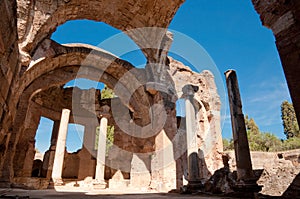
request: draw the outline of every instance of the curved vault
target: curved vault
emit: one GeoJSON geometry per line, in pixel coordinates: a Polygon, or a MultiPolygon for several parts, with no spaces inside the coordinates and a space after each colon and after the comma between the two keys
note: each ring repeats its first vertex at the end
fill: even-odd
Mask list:
{"type": "Polygon", "coordinates": [[[84,78],[105,83],[108,87],[113,88],[117,96],[119,96],[122,102],[132,111],[142,111],[137,107],[141,106],[145,107],[148,103],[147,93],[145,92],[143,87],[145,78],[144,70],[136,69],[129,62],[122,60],[107,52],[97,48],[82,44],[71,44],[64,46],[58,44],[50,40],[45,40],[33,58],[34,59],[27,70],[21,78],[18,91],[16,95],[16,100],[21,96],[21,102],[26,94],[28,100],[35,91],[43,90],[53,85],[61,85],[75,78],[84,78]]]}
{"type": "MultiPolygon", "coordinates": [[[[18,1],[17,9],[18,19],[18,31],[20,48],[21,48],[23,56],[23,64],[30,61],[30,55],[32,55],[40,42],[47,38],[55,31],[56,27],[64,23],[69,20],[82,19],[86,19],[104,22],[122,31],[126,31],[137,28],[154,27],[167,28],[179,7],[185,0],[175,0],[155,1],[151,0],[131,1],[115,0],[117,1],[105,0],[100,1],[98,0],[59,0],[53,1],[37,0],[35,1],[18,1]]],[[[146,43],[159,41],[154,46],[159,47],[162,38],[165,31],[163,31],[161,35],[154,31],[152,35],[158,39],[149,39],[149,34],[129,33],[129,36],[141,47],[145,46],[146,43]]]]}
{"type": "MultiPolygon", "coordinates": [[[[32,97],[36,94],[53,86],[61,86],[73,79],[80,78],[85,78],[105,83],[109,88],[114,88],[115,93],[120,99],[124,105],[134,112],[134,118],[140,118],[144,121],[147,117],[149,109],[148,95],[144,89],[143,82],[146,75],[144,69],[137,69],[128,62],[120,59],[109,53],[97,48],[82,44],[71,44],[64,46],[58,44],[51,40],[45,40],[39,47],[29,68],[24,73],[20,79],[15,99],[19,99],[18,104],[18,109],[16,117],[14,121],[13,136],[17,140],[22,140],[22,136],[26,133],[26,129],[30,129],[30,109],[30,102],[32,97]]],[[[20,150],[23,147],[16,147],[16,150],[20,150]]]]}
{"type": "Polygon", "coordinates": [[[14,122],[14,132],[22,132],[30,99],[37,93],[50,87],[56,85],[62,85],[75,78],[86,78],[97,81],[100,81],[106,84],[111,88],[117,88],[113,89],[124,105],[134,112],[135,118],[139,118],[146,120],[148,115],[149,107],[148,95],[144,89],[142,80],[145,79],[144,70],[136,69],[131,64],[112,55],[106,52],[90,48],[86,45],[75,44],[77,45],[62,46],[50,40],[46,41],[48,47],[41,50],[39,56],[36,56],[36,61],[23,75],[19,83],[19,87],[15,99],[19,99],[17,115],[14,122]]]}

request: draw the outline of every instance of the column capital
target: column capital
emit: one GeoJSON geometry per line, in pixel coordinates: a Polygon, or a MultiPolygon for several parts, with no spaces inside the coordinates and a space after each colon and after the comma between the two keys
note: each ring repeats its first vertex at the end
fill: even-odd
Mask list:
{"type": "Polygon", "coordinates": [[[199,87],[194,85],[188,84],[186,85],[182,88],[183,96],[183,97],[188,98],[186,97],[194,96],[194,95],[199,89],[199,87]]]}
{"type": "Polygon", "coordinates": [[[110,111],[110,107],[107,105],[103,105],[105,106],[101,106],[99,111],[97,111],[97,115],[101,120],[102,117],[109,118],[111,116],[110,111]]]}

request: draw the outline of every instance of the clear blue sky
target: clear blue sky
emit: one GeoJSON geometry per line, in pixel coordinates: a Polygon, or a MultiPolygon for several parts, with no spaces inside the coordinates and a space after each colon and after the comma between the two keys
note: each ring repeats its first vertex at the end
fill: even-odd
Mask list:
{"type": "MultiPolygon", "coordinates": [[[[199,1],[191,0],[187,0],[179,9],[169,28],[185,34],[192,38],[204,47],[215,63],[222,77],[221,82],[225,88],[225,82],[223,73],[228,69],[234,69],[237,71],[243,105],[243,112],[254,118],[260,129],[265,132],[271,132],[281,138],[284,138],[280,115],[280,105],[283,100],[290,100],[289,94],[277,50],[276,49],[274,36],[270,30],[262,26],[258,16],[253,7],[250,0],[216,0],[218,1],[204,0],[199,1]]],[[[86,43],[96,46],[103,41],[112,36],[121,32],[103,23],[84,20],[78,20],[74,21],[70,21],[58,27],[51,38],[60,43],[86,43]]],[[[37,147],[43,152],[48,146],[50,137],[45,135],[51,131],[51,121],[42,118],[40,127],[37,136],[37,147]]],[[[78,131],[74,130],[76,126],[70,128],[67,140],[67,147],[69,151],[74,151],[82,146],[73,140],[82,139],[83,129],[81,126],[78,131]]],[[[142,67],[146,61],[144,56],[139,50],[120,57],[125,59],[137,66],[142,67]]],[[[231,129],[228,111],[222,130],[223,136],[227,138],[231,137],[231,129]]],[[[101,46],[105,49],[113,53],[117,52],[116,46],[101,46]]],[[[80,84],[86,87],[92,86],[96,87],[97,85],[86,81],[80,84]]],[[[223,107],[228,107],[228,104],[223,103],[223,107]]],[[[133,42],[128,39],[128,43],[133,42]]]]}

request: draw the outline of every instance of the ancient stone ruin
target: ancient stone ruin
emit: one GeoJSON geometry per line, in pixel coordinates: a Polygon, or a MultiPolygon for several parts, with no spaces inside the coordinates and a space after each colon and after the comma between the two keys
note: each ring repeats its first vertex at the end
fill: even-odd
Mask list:
{"type": "MultiPolygon", "coordinates": [[[[173,37],[167,28],[176,12],[184,0],[169,0],[161,1],[145,0],[139,1],[125,0],[36,0],[32,1],[18,0],[2,0],[0,4],[0,86],[0,187],[21,187],[41,189],[57,186],[91,187],[96,189],[129,187],[151,189],[162,191],[178,190],[185,185],[191,190],[197,190],[203,187],[203,181],[209,179],[215,171],[223,167],[222,160],[222,140],[220,126],[220,109],[221,105],[213,74],[207,70],[197,74],[187,66],[167,56],[173,37]],[[84,44],[71,44],[61,45],[49,39],[58,26],[68,21],[77,19],[86,19],[103,22],[126,33],[141,49],[147,60],[146,68],[141,69],[101,49],[84,44]],[[50,145],[42,160],[35,160],[35,136],[41,117],[46,117],[54,121],[50,145]],[[103,83],[113,90],[117,97],[110,99],[101,99],[99,89],[82,90],[76,87],[69,88],[63,87],[67,82],[77,78],[84,78],[103,83]],[[82,149],[74,153],[68,153],[65,148],[68,123],[80,124],[85,127],[82,149]],[[114,137],[113,146],[106,151],[106,142],[107,126],[114,126],[114,137]],[[185,102],[186,117],[176,117],[176,102],[179,98],[185,102]]],[[[299,16],[300,3],[296,0],[285,1],[281,0],[252,0],[256,10],[260,13],[263,24],[271,28],[276,36],[277,44],[299,121],[300,114],[299,67],[299,16]]],[[[299,174],[287,195],[299,193],[299,174]]]]}
{"type": "Polygon", "coordinates": [[[6,34],[12,37],[2,42],[5,48],[12,42],[11,53],[5,51],[8,62],[2,67],[15,66],[14,68],[6,68],[7,76],[11,83],[7,88],[10,104],[3,109],[1,142],[3,147],[1,154],[1,185],[33,187],[38,189],[65,184],[70,180],[79,186],[89,185],[99,188],[134,187],[149,188],[167,191],[181,187],[186,180],[201,185],[201,179],[208,178],[214,171],[222,166],[221,162],[222,142],[220,128],[220,101],[212,74],[208,71],[197,74],[188,67],[170,57],[165,57],[172,42],[172,34],[165,29],[143,30],[135,31],[131,29],[151,26],[164,28],[168,26],[176,10],[183,1],[173,1],[162,3],[148,1],[140,4],[130,1],[121,4],[117,3],[90,1],[85,2],[67,1],[23,1],[7,2],[2,5],[12,8],[16,7],[15,12],[5,12],[8,20],[1,26],[13,27],[6,34]],[[148,60],[146,69],[137,69],[131,64],[103,50],[84,44],[75,44],[61,45],[49,39],[49,33],[53,32],[57,26],[69,20],[82,18],[103,21],[127,33],[141,48],[148,60]],[[35,136],[41,116],[54,120],[50,146],[42,160],[34,160],[35,152],[35,136]],[[117,98],[102,100],[98,89],[82,90],[76,87],[72,88],[63,87],[67,82],[76,78],[85,78],[105,83],[108,87],[113,89],[117,98]],[[82,149],[72,154],[65,152],[68,123],[82,124],[85,128],[82,149]],[[184,99],[191,104],[186,110],[187,118],[176,117],[176,100],[184,99]],[[107,155],[105,151],[107,125],[114,126],[114,142],[107,155]],[[189,163],[187,159],[199,150],[202,153],[189,163]],[[153,47],[149,49],[142,40],[146,38],[153,47]],[[189,150],[190,141],[194,142],[193,149],[189,150]],[[96,134],[96,128],[100,128],[98,138],[96,134]],[[191,88],[198,88],[190,95],[191,88]],[[99,147],[94,147],[96,139],[99,147]],[[206,137],[210,137],[209,141],[205,143],[206,137]],[[103,13],[98,11],[105,8],[103,13]],[[155,67],[162,67],[160,71],[155,67]],[[193,171],[192,167],[199,168],[193,171]],[[85,4],[86,8],[79,6],[85,4]]]}
{"type": "MultiPolygon", "coordinates": [[[[128,134],[127,130],[136,128],[131,118],[125,114],[131,111],[124,105],[119,97],[108,99],[101,99],[100,90],[91,89],[87,90],[82,90],[76,87],[65,88],[62,86],[53,84],[52,86],[35,94],[29,102],[29,118],[25,117],[24,134],[19,138],[19,142],[16,148],[18,155],[14,160],[14,180],[19,183],[32,186],[39,189],[48,187],[47,181],[57,178],[56,184],[63,183],[61,179],[69,179],[66,181],[83,181],[88,178],[94,179],[90,184],[97,184],[96,181],[108,182],[107,187],[115,188],[120,186],[149,187],[156,189],[161,189],[160,185],[164,183],[165,189],[170,190],[183,185],[183,175],[187,172],[186,141],[186,118],[177,118],[174,111],[168,116],[170,121],[165,124],[164,129],[154,133],[151,137],[141,138],[128,134]],[[58,147],[65,151],[65,143],[59,145],[61,124],[65,113],[69,117],[64,124],[75,123],[85,126],[83,148],[77,152],[71,154],[64,152],[60,160],[64,167],[55,168],[55,161],[58,157],[56,153],[58,147]],[[34,145],[34,140],[40,116],[46,117],[54,121],[50,147],[39,166],[35,166],[34,156],[35,152],[34,145]],[[102,127],[103,118],[107,120],[105,125],[114,126],[114,144],[106,156],[105,152],[99,155],[99,149],[95,147],[96,136],[95,132],[98,126],[102,127]],[[34,172],[36,177],[40,177],[34,185],[31,178],[34,172]],[[102,167],[98,166],[98,156],[105,159],[99,162],[102,167]],[[167,167],[160,161],[167,161],[167,167]],[[122,129],[125,123],[128,129],[122,129]],[[53,172],[57,172],[57,176],[53,176],[53,172]],[[29,180],[32,184],[26,184],[29,180]],[[32,145],[26,146],[29,142],[32,145]]],[[[180,96],[184,81],[199,87],[194,97],[198,104],[199,109],[195,118],[199,127],[196,131],[198,137],[197,148],[201,149],[203,154],[198,164],[201,172],[199,178],[207,178],[217,169],[222,166],[221,161],[222,143],[219,125],[219,116],[220,104],[214,83],[214,78],[208,70],[200,74],[195,73],[181,63],[170,58],[170,67],[168,71],[175,83],[176,89],[180,96]],[[203,143],[207,135],[215,138],[208,140],[212,143],[203,143]]],[[[105,137],[98,142],[105,147],[105,137]]]]}

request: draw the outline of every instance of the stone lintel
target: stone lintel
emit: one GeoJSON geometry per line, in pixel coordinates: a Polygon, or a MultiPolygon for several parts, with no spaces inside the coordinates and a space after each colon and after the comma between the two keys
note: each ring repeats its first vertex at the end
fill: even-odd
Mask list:
{"type": "Polygon", "coordinates": [[[158,92],[168,93],[168,89],[166,85],[162,83],[154,82],[147,82],[146,85],[146,89],[150,94],[154,95],[158,92]]]}
{"type": "Polygon", "coordinates": [[[199,89],[199,87],[194,85],[189,84],[185,85],[182,89],[182,90],[184,97],[194,96],[195,92],[197,92],[199,89]]]}

